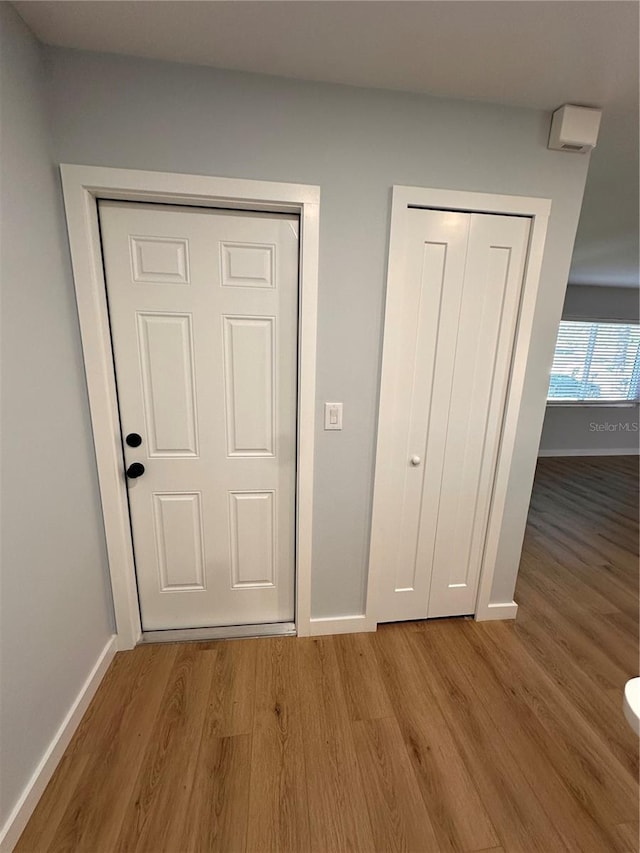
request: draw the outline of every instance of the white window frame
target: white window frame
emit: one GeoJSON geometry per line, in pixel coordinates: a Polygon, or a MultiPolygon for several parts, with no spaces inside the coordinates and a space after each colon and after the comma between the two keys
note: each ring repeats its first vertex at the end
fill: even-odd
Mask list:
{"type": "Polygon", "coordinates": [[[122,460],[122,444],[98,222],[97,199],[104,199],[294,213],[300,215],[299,315],[298,332],[298,424],[296,514],[296,626],[298,635],[309,636],[310,624],[316,352],[320,187],[315,186],[206,176],[64,164],[60,166],[89,400],[116,623],[118,649],[132,649],[142,637],[125,479],[122,460]]]}
{"type": "MultiPolygon", "coordinates": [[[[627,408],[634,408],[639,406],[640,404],[637,400],[601,400],[597,399],[587,400],[564,400],[556,398],[549,398],[547,395],[547,406],[552,408],[561,407],[578,408],[582,407],[627,408]]],[[[616,317],[599,318],[591,316],[578,316],[571,314],[561,317],[561,322],[605,323],[610,324],[637,325],[639,321],[616,317]]]]}
{"type": "MultiPolygon", "coordinates": [[[[528,511],[537,441],[528,436],[524,442],[519,433],[519,418],[525,395],[525,378],[529,357],[533,348],[536,313],[538,308],[540,279],[551,201],[544,198],[515,196],[430,188],[393,186],[381,384],[381,399],[386,386],[393,385],[398,354],[392,332],[403,296],[404,247],[405,223],[411,207],[440,210],[525,216],[531,219],[531,229],[503,421],[475,611],[475,620],[514,619],[517,612],[516,601],[497,601],[491,598],[494,576],[498,570],[512,577],[514,588],[519,566],[524,528],[528,511]],[[504,523],[507,494],[517,507],[521,529],[504,523]],[[518,475],[518,470],[531,470],[531,480],[518,475]]],[[[387,461],[394,412],[379,409],[366,615],[369,630],[374,630],[379,610],[378,595],[383,571],[382,550],[378,543],[378,517],[388,511],[387,461]]],[[[542,396],[539,404],[544,407],[542,396]]]]}

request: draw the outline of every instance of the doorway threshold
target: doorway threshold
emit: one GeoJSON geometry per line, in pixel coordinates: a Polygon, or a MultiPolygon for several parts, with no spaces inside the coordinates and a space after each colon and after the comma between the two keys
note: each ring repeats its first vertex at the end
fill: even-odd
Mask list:
{"type": "Polygon", "coordinates": [[[193,642],[214,640],[284,636],[296,636],[296,627],[294,622],[279,623],[197,628],[148,631],[142,633],[141,644],[173,642],[193,642]]]}

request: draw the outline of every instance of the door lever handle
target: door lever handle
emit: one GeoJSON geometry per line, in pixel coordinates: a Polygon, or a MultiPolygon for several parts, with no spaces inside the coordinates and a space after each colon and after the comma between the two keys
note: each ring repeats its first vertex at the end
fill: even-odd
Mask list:
{"type": "Polygon", "coordinates": [[[126,474],[128,478],[134,479],[139,477],[143,475],[145,471],[145,467],[142,463],[134,462],[126,470],[126,474]]]}

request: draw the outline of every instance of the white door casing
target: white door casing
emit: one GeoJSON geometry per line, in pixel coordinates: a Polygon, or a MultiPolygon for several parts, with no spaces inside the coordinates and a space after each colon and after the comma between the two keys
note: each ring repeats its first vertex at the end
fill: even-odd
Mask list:
{"type": "Polygon", "coordinates": [[[294,563],[298,218],[290,215],[240,212],[106,201],[99,204],[101,230],[122,432],[140,434],[144,441],[138,448],[124,445],[125,465],[144,463],[144,475],[127,479],[143,630],[148,631],[294,621],[294,563]]]}
{"type": "Polygon", "coordinates": [[[368,612],[378,621],[476,613],[481,619],[515,615],[515,604],[492,610],[488,600],[494,566],[488,563],[500,535],[498,507],[508,466],[514,414],[521,391],[522,357],[534,307],[548,205],[547,201],[395,187],[391,238],[369,576],[368,612]],[[454,209],[473,210],[479,208],[513,215],[471,215],[454,209]],[[430,207],[441,203],[444,210],[418,209],[422,197],[430,207]],[[481,596],[476,594],[482,577],[481,596]]]}
{"type": "Polygon", "coordinates": [[[162,203],[230,209],[294,213],[300,216],[299,316],[298,321],[298,396],[296,554],[296,631],[303,636],[311,632],[310,612],[315,404],[315,378],[319,212],[320,189],[316,186],[89,166],[61,165],[61,172],[94,440],[119,649],[132,648],[140,639],[141,633],[126,487],[123,472],[122,448],[99,231],[97,199],[106,199],[162,203]]]}

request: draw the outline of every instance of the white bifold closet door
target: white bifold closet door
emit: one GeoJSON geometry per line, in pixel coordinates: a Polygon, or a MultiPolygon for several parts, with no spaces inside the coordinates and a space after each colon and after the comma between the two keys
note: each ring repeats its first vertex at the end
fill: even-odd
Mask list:
{"type": "Polygon", "coordinates": [[[108,201],[98,204],[122,432],[123,437],[140,436],[139,446],[123,445],[138,589],[144,631],[286,622],[294,619],[298,244],[298,218],[287,215],[108,201]]]}
{"type": "Polygon", "coordinates": [[[393,346],[395,374],[382,389],[380,408],[394,415],[385,419],[384,458],[377,457],[386,488],[374,520],[374,546],[379,567],[378,622],[469,614],[474,612],[510,371],[528,243],[530,219],[522,217],[412,209],[407,213],[402,256],[402,297],[391,329],[385,330],[385,348],[393,346]]]}

